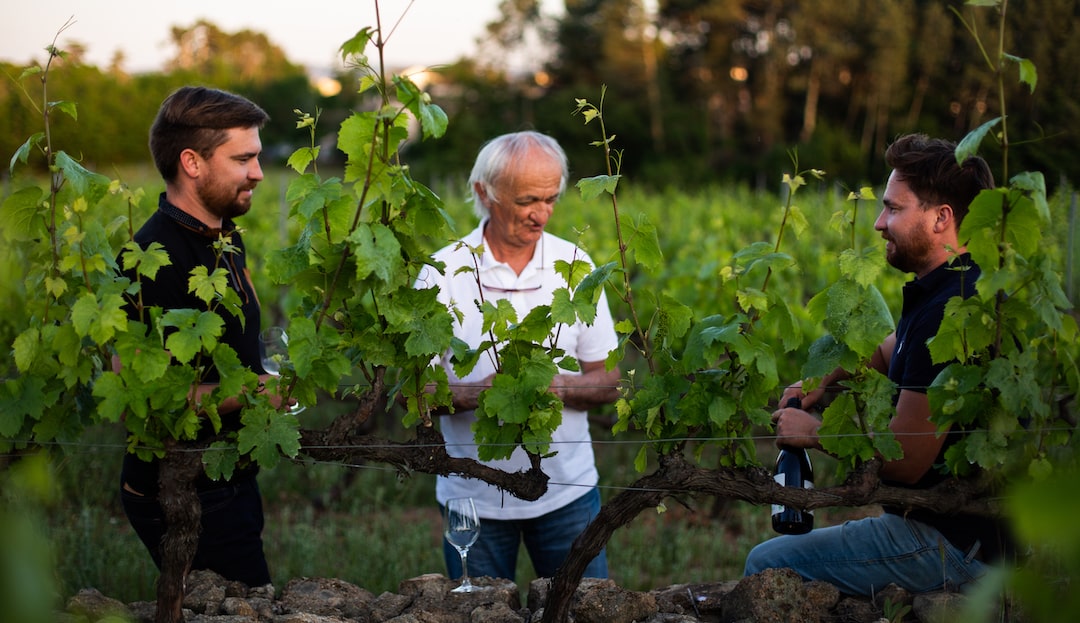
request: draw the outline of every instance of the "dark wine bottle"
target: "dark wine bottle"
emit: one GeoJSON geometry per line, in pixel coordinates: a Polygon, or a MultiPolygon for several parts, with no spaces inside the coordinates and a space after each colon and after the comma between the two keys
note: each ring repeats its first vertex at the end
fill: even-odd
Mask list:
{"type": "MultiPolygon", "coordinates": [[[[780,486],[813,488],[813,473],[809,455],[806,449],[781,446],[777,457],[774,478],[780,486]]],[[[805,534],[813,528],[813,513],[790,506],[774,504],[772,508],[772,526],[776,532],[784,534],[805,534]]],[[[787,408],[801,408],[800,398],[794,397],[789,399],[785,406],[787,408]]]]}

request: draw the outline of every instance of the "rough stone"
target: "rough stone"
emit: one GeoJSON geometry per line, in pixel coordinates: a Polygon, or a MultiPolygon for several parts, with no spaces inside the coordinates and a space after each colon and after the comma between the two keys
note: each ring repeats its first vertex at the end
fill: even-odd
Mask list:
{"type": "Polygon", "coordinates": [[[958,593],[928,593],[914,596],[912,600],[912,613],[923,623],[952,623],[957,621],[967,602],[966,597],[958,593]]]}
{"type": "Polygon", "coordinates": [[[862,623],[875,622],[879,620],[881,616],[881,611],[868,601],[849,597],[845,597],[839,601],[833,611],[834,615],[834,620],[840,623],[862,623]]]}
{"type": "Polygon", "coordinates": [[[217,615],[222,613],[221,607],[230,589],[230,583],[217,573],[206,570],[196,570],[189,573],[185,581],[185,593],[182,606],[198,614],[217,615]]]}
{"type": "Polygon", "coordinates": [[[331,578],[300,578],[289,581],[282,593],[282,605],[284,613],[308,613],[331,617],[337,617],[359,621],[366,623],[368,619],[368,604],[374,600],[374,596],[371,592],[344,581],[331,578]]]}
{"type": "Polygon", "coordinates": [[[802,623],[815,623],[822,620],[822,612],[814,609],[808,597],[804,582],[798,574],[789,569],[769,569],[755,575],[743,578],[728,595],[724,602],[722,621],[754,621],[758,623],[786,623],[790,621],[798,621],[802,623]]]}
{"type": "Polygon", "coordinates": [[[584,583],[576,590],[572,612],[577,623],[633,623],[657,613],[657,603],[653,594],[631,591],[620,587],[610,580],[594,583],[584,583]]]}
{"type": "Polygon", "coordinates": [[[735,581],[712,583],[678,584],[652,591],[656,599],[659,613],[691,614],[700,617],[705,614],[719,614],[722,610],[724,600],[727,596],[739,583],[735,581]]]}
{"type": "Polygon", "coordinates": [[[409,596],[385,592],[371,602],[369,606],[372,617],[375,621],[387,621],[402,614],[413,602],[413,598],[409,596]]]}
{"type": "Polygon", "coordinates": [[[514,611],[505,603],[493,603],[483,605],[478,607],[470,613],[469,623],[524,623],[525,619],[519,613],[514,611]]]}
{"type": "Polygon", "coordinates": [[[128,606],[119,601],[106,596],[96,589],[88,588],[80,591],[69,599],[66,606],[67,613],[77,616],[85,617],[92,622],[108,616],[113,616],[123,618],[131,618],[132,614],[128,606]]]}

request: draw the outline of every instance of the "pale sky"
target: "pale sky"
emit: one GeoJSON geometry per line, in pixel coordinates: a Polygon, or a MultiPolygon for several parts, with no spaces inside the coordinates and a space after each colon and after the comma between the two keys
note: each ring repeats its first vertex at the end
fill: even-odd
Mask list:
{"type": "MultiPolygon", "coordinates": [[[[273,43],[283,48],[291,62],[315,68],[327,68],[339,61],[338,47],[365,26],[375,27],[375,0],[188,0],[184,2],[160,2],[153,0],[20,0],[8,3],[0,15],[0,59],[20,65],[45,59],[44,47],[52,43],[58,30],[73,16],[74,22],[56,41],[62,50],[69,41],[86,45],[86,62],[106,68],[117,49],[125,51],[124,69],[135,72],[161,69],[164,62],[174,52],[170,40],[171,26],[189,27],[202,17],[229,34],[244,29],[265,33],[273,43]]],[[[445,64],[476,52],[475,40],[484,33],[484,26],[496,17],[499,0],[414,0],[386,45],[386,60],[392,66],[445,64]]],[[[389,31],[410,4],[409,0],[378,0],[384,31],[389,31]]],[[[544,11],[551,14],[562,9],[560,0],[543,0],[544,11]]]]}

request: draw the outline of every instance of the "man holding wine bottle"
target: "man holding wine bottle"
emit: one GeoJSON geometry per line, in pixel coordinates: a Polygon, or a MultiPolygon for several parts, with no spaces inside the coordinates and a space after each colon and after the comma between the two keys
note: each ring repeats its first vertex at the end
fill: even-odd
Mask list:
{"type": "MultiPolygon", "coordinates": [[[[138,295],[128,300],[129,318],[150,325],[151,308],[206,310],[206,304],[189,290],[188,282],[194,268],[224,266],[239,306],[239,314],[222,313],[223,331],[219,341],[234,350],[241,364],[258,373],[261,382],[271,378],[262,367],[260,352],[260,306],[246,266],[246,249],[232,220],[250,211],[253,191],[263,177],[259,161],[261,146],[259,132],[269,117],[259,106],[238,95],[204,87],[182,87],[164,99],[150,132],[150,148],[154,161],[166,184],[156,211],[133,237],[144,250],[155,244],[167,252],[171,263],[160,268],[152,279],[143,277],[138,295]],[[214,246],[225,239],[232,249],[223,253],[214,246]]],[[[200,532],[192,569],[210,569],[229,579],[260,587],[271,582],[261,539],[263,524],[262,500],[256,480],[257,465],[239,465],[230,478],[212,481],[202,472],[195,482],[201,505],[200,532]]],[[[135,453],[126,453],[121,474],[121,500],[128,519],[160,569],[162,562],[162,539],[168,526],[159,499],[159,461],[143,461],[135,453]]],[[[217,406],[223,430],[238,429],[242,398],[231,395],[217,406]]],[[[218,384],[218,370],[211,364],[199,379],[195,394],[201,402],[218,384]]],[[[200,438],[212,434],[208,422],[200,428],[200,438]]],[[[280,406],[283,398],[270,393],[271,404],[280,406]]],[[[135,281],[138,277],[132,268],[126,272],[135,281]]],[[[259,392],[269,392],[260,381],[259,392]]]]}
{"type": "MultiPolygon", "coordinates": [[[[428,269],[418,279],[417,287],[439,287],[439,300],[455,307],[461,317],[454,325],[455,336],[477,349],[487,338],[478,301],[507,300],[522,319],[535,307],[552,303],[554,290],[568,286],[556,270],[556,262],[591,261],[581,248],[543,231],[569,178],[566,156],[560,145],[550,137],[532,130],[502,135],[486,143],[478,153],[469,181],[480,224],[458,244],[449,245],[432,256],[446,266],[441,273],[428,269]]],[[[606,355],[618,344],[605,296],[601,292],[593,324],[560,325],[549,341],[579,362],[581,372],[556,374],[550,388],[563,402],[562,421],[553,434],[553,456],[542,458],[541,468],[550,478],[547,492],[534,502],[522,501],[485,482],[455,475],[438,477],[436,493],[440,506],[455,498],[472,498],[481,521],[478,540],[468,550],[469,575],[514,579],[519,546],[524,542],[538,577],[551,577],[566,558],[573,542],[600,510],[597,474],[586,411],[617,399],[618,370],[605,369],[606,355]]],[[[448,351],[439,359],[449,378],[455,412],[441,416],[440,425],[450,455],[479,459],[472,427],[480,393],[491,386],[497,363],[484,355],[466,378],[457,378],[448,351]]],[[[510,458],[486,463],[510,473],[530,468],[530,459],[519,446],[510,458]]],[[[444,542],[444,555],[451,578],[463,575],[459,552],[444,542]]],[[[606,555],[602,551],[585,570],[585,577],[607,577],[606,555]]]]}
{"type": "MultiPolygon", "coordinates": [[[[947,477],[936,468],[957,433],[943,434],[932,421],[926,389],[949,362],[933,363],[926,342],[938,332],[947,300],[955,296],[971,297],[979,272],[958,237],[958,230],[972,200],[984,189],[993,188],[993,177],[985,161],[975,155],[958,165],[953,143],[916,134],[899,137],[886,151],[886,163],[892,168],[883,197],[883,208],[874,226],[886,241],[886,259],[893,267],[916,276],[904,286],[902,312],[897,328],[877,349],[869,365],[889,377],[899,389],[894,399],[896,411],[889,426],[903,450],[902,458],[884,463],[879,474],[887,484],[925,490],[947,477]]],[[[997,520],[971,515],[943,515],[920,509],[909,511],[886,507],[883,514],[799,534],[782,535],[755,546],[746,559],[745,572],[748,576],[768,568],[792,568],[806,579],[830,582],[847,594],[867,596],[893,582],[910,592],[963,589],[986,572],[988,563],[1006,550],[1007,532],[997,520]]],[[[773,413],[778,447],[821,449],[818,433],[821,421],[807,411],[820,402],[826,389],[847,376],[840,368],[824,378],[818,387],[804,394],[800,382],[786,388],[780,403],[786,405],[794,398],[798,406],[784,406],[773,413]]]]}

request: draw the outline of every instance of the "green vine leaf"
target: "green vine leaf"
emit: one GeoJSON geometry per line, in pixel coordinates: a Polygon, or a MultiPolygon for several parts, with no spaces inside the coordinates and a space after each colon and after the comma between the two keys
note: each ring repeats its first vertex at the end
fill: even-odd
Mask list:
{"type": "Polygon", "coordinates": [[[580,179],[576,184],[583,199],[588,200],[592,200],[604,193],[611,195],[615,193],[621,175],[600,175],[592,177],[580,179]]]}
{"type": "Polygon", "coordinates": [[[299,422],[296,417],[286,412],[276,411],[266,403],[257,403],[242,411],[241,419],[243,426],[237,434],[237,452],[241,455],[250,454],[253,460],[261,466],[267,468],[273,468],[280,460],[282,455],[295,458],[300,448],[299,422]]]}
{"type": "Polygon", "coordinates": [[[44,132],[36,132],[29,137],[22,145],[16,149],[11,158],[9,165],[9,173],[14,175],[16,162],[20,162],[24,164],[28,163],[29,156],[33,148],[39,145],[44,138],[44,132]]]}
{"type": "Polygon", "coordinates": [[[89,171],[63,151],[56,153],[55,165],[61,172],[75,193],[85,199],[86,203],[90,205],[95,205],[107,194],[111,182],[106,176],[89,171]]]}
{"type": "Polygon", "coordinates": [[[1002,56],[1008,60],[1017,63],[1019,72],[1019,79],[1021,83],[1028,85],[1030,93],[1034,93],[1038,79],[1036,65],[1028,59],[1020,57],[1007,53],[1002,56]]]}
{"type": "Polygon", "coordinates": [[[42,189],[36,186],[30,186],[15,191],[5,198],[0,209],[0,228],[3,232],[5,240],[9,242],[24,242],[33,240],[37,236],[42,220],[41,205],[44,195],[42,189]]]}
{"type": "Polygon", "coordinates": [[[961,141],[957,146],[955,153],[957,162],[961,164],[971,157],[977,155],[980,146],[987,133],[1002,121],[1002,117],[998,117],[985,122],[975,129],[969,132],[961,141]]]}

